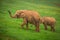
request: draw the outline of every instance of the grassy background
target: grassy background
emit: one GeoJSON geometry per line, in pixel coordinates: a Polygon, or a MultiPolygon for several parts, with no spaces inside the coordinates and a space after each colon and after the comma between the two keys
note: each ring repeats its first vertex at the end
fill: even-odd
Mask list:
{"type": "MultiPolygon", "coordinates": [[[[60,40],[60,0],[0,0],[0,40],[60,40]],[[11,10],[12,14],[14,14],[16,10],[34,10],[38,12],[40,12],[38,13],[42,16],[50,16],[55,18],[56,20],[56,27],[55,25],[56,32],[52,32],[51,33],[50,28],[49,26],[47,31],[43,29],[45,28],[44,27],[41,23],[40,28],[40,32],[35,32],[35,28],[34,25],[29,24],[29,30],[23,29],[21,29],[20,24],[24,21],[21,19],[16,19],[10,18],[10,17],[7,11],[10,10],[11,10]],[[32,27],[31,28],[31,26],[32,26],[32,27]]],[[[25,27],[25,26],[24,25],[24,27],[25,27]]]]}

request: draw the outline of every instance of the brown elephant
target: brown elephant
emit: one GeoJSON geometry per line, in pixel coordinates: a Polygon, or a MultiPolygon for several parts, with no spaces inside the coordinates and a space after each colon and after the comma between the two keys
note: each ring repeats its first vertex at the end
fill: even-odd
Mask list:
{"type": "Polygon", "coordinates": [[[43,25],[44,23],[45,30],[47,30],[47,26],[50,26],[51,27],[51,31],[55,31],[55,27],[54,29],[56,21],[55,18],[51,17],[43,17],[41,18],[42,20],[43,25]]]}
{"type": "Polygon", "coordinates": [[[10,11],[8,11],[10,15],[10,17],[15,18],[23,18],[23,22],[21,26],[23,28],[24,25],[26,25],[26,29],[28,29],[28,23],[34,24],[36,27],[36,31],[39,32],[39,28],[40,20],[40,14],[39,16],[38,12],[29,10],[17,10],[15,14],[13,15],[15,16],[12,16],[10,11]]]}

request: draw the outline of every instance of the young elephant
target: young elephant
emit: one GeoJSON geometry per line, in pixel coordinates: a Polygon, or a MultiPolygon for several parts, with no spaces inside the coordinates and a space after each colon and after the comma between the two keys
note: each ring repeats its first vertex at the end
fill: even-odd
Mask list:
{"type": "Polygon", "coordinates": [[[17,10],[14,16],[12,16],[10,11],[8,11],[10,15],[10,17],[15,18],[23,18],[23,22],[21,26],[23,28],[24,25],[26,25],[27,30],[28,28],[28,23],[34,24],[36,27],[36,31],[39,32],[39,27],[40,21],[40,17],[38,13],[39,12],[28,10],[17,10]]]}
{"type": "Polygon", "coordinates": [[[55,27],[54,29],[56,21],[53,17],[43,17],[42,20],[43,25],[44,23],[45,30],[47,30],[47,26],[50,26],[51,27],[51,31],[55,31],[55,27]]]}

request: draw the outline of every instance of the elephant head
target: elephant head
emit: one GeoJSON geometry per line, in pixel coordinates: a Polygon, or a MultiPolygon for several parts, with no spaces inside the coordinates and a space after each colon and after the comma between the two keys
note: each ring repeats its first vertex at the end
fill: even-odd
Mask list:
{"type": "Polygon", "coordinates": [[[25,16],[24,12],[19,10],[17,11],[16,12],[14,15],[12,15],[10,10],[8,10],[9,14],[11,18],[23,18],[25,16]]]}

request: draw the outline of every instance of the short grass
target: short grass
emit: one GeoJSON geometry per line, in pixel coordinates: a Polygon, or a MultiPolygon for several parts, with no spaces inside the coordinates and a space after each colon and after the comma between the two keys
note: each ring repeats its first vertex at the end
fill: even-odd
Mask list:
{"type": "Polygon", "coordinates": [[[59,3],[60,1],[55,0],[57,1],[53,0],[47,0],[49,1],[45,0],[1,0],[0,3],[0,40],[60,40],[60,7],[55,5],[55,4],[49,2],[54,2],[59,3]],[[14,16],[15,11],[18,10],[34,10],[38,12],[39,12],[39,13],[43,18],[43,16],[47,16],[54,17],[56,20],[56,27],[55,25],[56,32],[52,32],[51,33],[50,28],[49,26],[47,32],[45,29],[44,31],[44,27],[42,23],[40,26],[40,32],[35,32],[35,26],[30,24],[29,25],[29,30],[26,30],[26,28],[24,25],[25,29],[21,29],[21,26],[20,26],[23,21],[23,19],[21,19],[13,18],[15,19],[11,18],[10,17],[7,11],[10,10],[11,10],[11,11],[14,16]]]}

